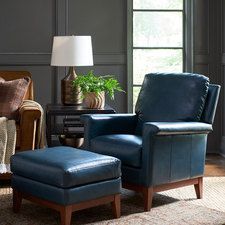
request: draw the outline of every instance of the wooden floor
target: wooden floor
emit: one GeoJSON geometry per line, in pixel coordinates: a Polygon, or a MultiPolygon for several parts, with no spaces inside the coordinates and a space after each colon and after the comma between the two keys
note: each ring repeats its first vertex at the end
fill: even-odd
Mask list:
{"type": "Polygon", "coordinates": [[[219,155],[215,154],[208,154],[206,158],[205,175],[206,176],[225,176],[225,158],[219,155]]]}

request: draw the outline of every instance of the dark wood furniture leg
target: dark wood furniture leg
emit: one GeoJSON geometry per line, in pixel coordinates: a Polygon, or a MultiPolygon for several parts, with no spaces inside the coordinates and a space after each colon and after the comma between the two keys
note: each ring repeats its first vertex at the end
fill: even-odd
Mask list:
{"type": "Polygon", "coordinates": [[[104,204],[111,203],[112,205],[113,213],[115,218],[119,218],[120,216],[120,194],[112,195],[99,198],[75,204],[65,206],[36,197],[26,193],[19,192],[18,190],[14,189],[13,190],[13,210],[14,212],[18,212],[20,208],[21,204],[21,202],[23,198],[30,201],[53,209],[60,212],[61,220],[61,225],[70,225],[71,223],[72,212],[77,211],[88,208],[104,204]]]}
{"type": "Polygon", "coordinates": [[[113,212],[114,218],[120,218],[121,214],[121,203],[120,196],[119,194],[114,196],[114,201],[111,203],[113,212]]]}
{"type": "Polygon", "coordinates": [[[13,211],[14,213],[18,213],[20,210],[22,202],[22,197],[21,193],[14,189],[13,190],[13,211]]]}
{"type": "Polygon", "coordinates": [[[199,177],[201,178],[198,178],[198,183],[196,184],[194,184],[196,194],[197,198],[198,199],[202,199],[203,195],[203,177],[199,177]]]}
{"type": "Polygon", "coordinates": [[[71,224],[72,212],[72,207],[70,206],[66,206],[62,208],[61,209],[60,211],[61,225],[69,225],[71,224]]]}
{"type": "Polygon", "coordinates": [[[122,183],[122,186],[123,188],[132,190],[136,192],[142,193],[144,202],[144,211],[150,211],[151,207],[152,207],[152,203],[154,191],[153,187],[147,187],[135,185],[128,183],[122,183]]]}
{"type": "Polygon", "coordinates": [[[195,178],[187,180],[181,181],[165,184],[155,186],[151,187],[147,187],[141,186],[125,183],[122,184],[123,188],[132,190],[143,194],[144,202],[144,210],[146,211],[150,211],[152,206],[153,195],[154,193],[168,190],[190,185],[194,185],[196,193],[198,199],[202,198],[203,186],[203,177],[197,177],[199,178],[195,178]]]}

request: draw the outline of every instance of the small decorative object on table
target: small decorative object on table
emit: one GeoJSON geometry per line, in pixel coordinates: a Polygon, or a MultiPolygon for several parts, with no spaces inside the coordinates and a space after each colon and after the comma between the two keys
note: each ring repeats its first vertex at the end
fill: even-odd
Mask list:
{"type": "Polygon", "coordinates": [[[89,108],[93,108],[98,109],[104,108],[105,104],[105,93],[109,95],[111,99],[114,99],[114,95],[115,91],[123,92],[123,91],[119,83],[112,75],[100,76],[95,76],[93,72],[94,71],[90,71],[85,75],[78,75],[74,81],[73,82],[73,88],[75,89],[80,88],[85,105],[89,108]]]}

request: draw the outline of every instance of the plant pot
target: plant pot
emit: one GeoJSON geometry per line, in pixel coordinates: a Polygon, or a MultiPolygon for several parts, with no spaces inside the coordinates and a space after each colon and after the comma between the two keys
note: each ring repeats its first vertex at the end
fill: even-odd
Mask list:
{"type": "Polygon", "coordinates": [[[95,109],[99,109],[104,108],[105,104],[105,92],[100,92],[97,96],[94,92],[90,92],[90,93],[85,94],[84,101],[85,105],[89,108],[95,109]]]}

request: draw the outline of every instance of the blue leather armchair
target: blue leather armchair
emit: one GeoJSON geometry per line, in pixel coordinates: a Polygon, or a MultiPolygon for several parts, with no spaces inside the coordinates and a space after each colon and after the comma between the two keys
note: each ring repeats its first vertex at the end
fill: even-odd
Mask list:
{"type": "Polygon", "coordinates": [[[94,152],[117,157],[122,161],[122,175],[123,187],[143,193],[144,199],[144,207],[147,212],[151,209],[153,193],[173,188],[189,185],[194,185],[198,199],[202,197],[202,180],[204,171],[205,157],[208,133],[212,131],[212,126],[219,96],[220,89],[220,85],[209,84],[208,78],[202,75],[186,73],[178,74],[167,74],[157,73],[146,75],[138,98],[135,110],[135,114],[93,115],[83,115],[82,117],[85,127],[85,137],[84,148],[94,152]]]}

